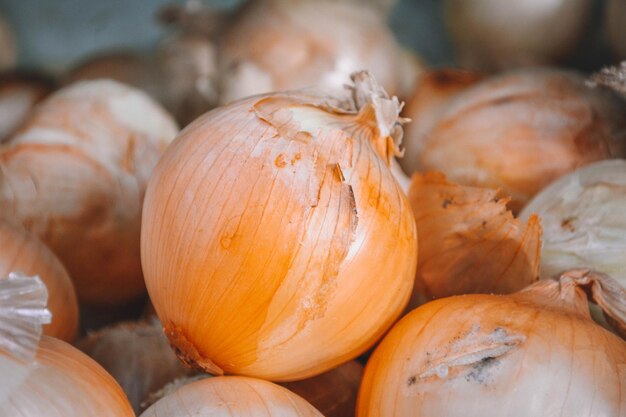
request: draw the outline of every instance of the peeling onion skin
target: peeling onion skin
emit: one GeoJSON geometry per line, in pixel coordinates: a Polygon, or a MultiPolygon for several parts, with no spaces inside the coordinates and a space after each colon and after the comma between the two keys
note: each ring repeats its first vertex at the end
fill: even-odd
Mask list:
{"type": "Polygon", "coordinates": [[[582,168],[552,183],[533,198],[520,214],[520,218],[527,218],[535,213],[541,216],[545,231],[545,235],[542,250],[541,274],[545,276],[557,274],[568,268],[579,267],[589,267],[609,274],[626,288],[626,219],[624,215],[626,204],[626,160],[621,159],[597,162],[582,168]]]}
{"type": "Polygon", "coordinates": [[[13,217],[47,244],[63,263],[73,281],[80,302],[91,305],[121,305],[137,298],[145,292],[141,269],[139,247],[141,208],[146,185],[154,165],[177,132],[176,124],[163,109],[142,92],[112,81],[101,80],[78,83],[61,89],[39,105],[19,131],[0,151],[0,212],[13,217]]]}
{"type": "Polygon", "coordinates": [[[349,76],[352,72],[367,69],[390,94],[404,97],[409,94],[420,67],[416,60],[399,46],[379,13],[367,6],[345,1],[327,1],[255,0],[246,5],[223,34],[219,44],[220,66],[220,103],[225,104],[238,99],[257,94],[306,88],[314,88],[326,94],[338,96],[345,93],[344,85],[349,82],[349,76]]]}
{"type": "Polygon", "coordinates": [[[6,70],[15,66],[17,59],[17,47],[15,38],[10,27],[1,14],[0,17],[0,70],[6,70]]]}
{"type": "Polygon", "coordinates": [[[73,285],[67,272],[59,260],[41,241],[18,225],[14,225],[4,220],[0,220],[0,276],[6,276],[11,272],[20,272],[28,276],[39,276],[47,288],[48,294],[48,308],[52,314],[52,322],[43,327],[43,334],[72,343],[77,335],[79,317],[77,300],[73,285]]]}
{"type": "Polygon", "coordinates": [[[497,0],[445,0],[444,5],[446,23],[457,53],[460,64],[465,68],[481,70],[501,70],[522,66],[545,65],[558,63],[574,53],[588,23],[592,0],[511,0],[504,2],[497,0]]]}
{"type": "MultiPolygon", "coordinates": [[[[554,417],[626,416],[626,343],[614,334],[595,324],[590,317],[585,292],[577,284],[562,278],[560,283],[550,280],[540,281],[527,289],[512,295],[476,295],[456,296],[427,303],[403,318],[388,334],[375,351],[367,365],[359,394],[357,417],[374,417],[381,416],[410,417],[427,416],[468,417],[492,415],[554,417]]],[[[564,275],[573,276],[575,283],[583,273],[576,271],[564,275]]],[[[624,313],[624,292],[621,296],[621,313],[624,313]]]]}
{"type": "Polygon", "coordinates": [[[0,75],[0,142],[5,141],[20,125],[25,120],[36,104],[42,100],[52,92],[54,88],[54,83],[45,77],[36,74],[32,74],[15,72],[16,73],[5,73],[0,75]]]}
{"type": "Polygon", "coordinates": [[[24,417],[101,417],[133,417],[134,413],[124,393],[111,376],[104,371],[99,365],[84,354],[66,343],[53,338],[42,336],[35,362],[29,365],[17,362],[0,352],[0,379],[14,378],[25,373],[25,378],[15,390],[9,393],[0,393],[0,397],[4,398],[6,394],[11,396],[0,403],[0,416],[5,417],[19,416],[24,417]]]}
{"type": "Polygon", "coordinates": [[[606,7],[605,23],[609,41],[617,58],[622,59],[626,59],[626,4],[621,0],[608,0],[606,7]]]}
{"type": "Polygon", "coordinates": [[[514,218],[506,206],[508,199],[498,199],[496,190],[461,186],[450,182],[440,173],[430,172],[423,174],[413,174],[409,196],[419,234],[418,239],[420,251],[415,285],[408,309],[413,309],[427,300],[471,293],[506,294],[521,290],[538,279],[539,275],[542,227],[538,216],[531,216],[525,224],[514,218]]]}
{"type": "Polygon", "coordinates": [[[376,105],[366,102],[358,114],[327,106],[327,100],[296,93],[252,97],[212,111],[185,129],[161,159],[149,183],[144,206],[142,230],[142,263],[150,297],[170,339],[184,361],[213,374],[232,373],[280,381],[297,380],[319,374],[359,355],[371,346],[397,318],[408,301],[414,276],[417,252],[416,230],[408,202],[389,170],[397,127],[398,102],[380,98],[376,105]],[[375,113],[384,123],[377,125],[375,113]]]}
{"type": "Polygon", "coordinates": [[[286,389],[267,381],[244,377],[228,376],[203,379],[183,386],[174,392],[158,401],[144,412],[140,417],[209,417],[213,416],[234,417],[324,417],[321,413],[303,399],[286,389]]]}
{"type": "Polygon", "coordinates": [[[573,73],[547,69],[526,69],[506,73],[486,80],[453,97],[439,115],[433,127],[421,137],[411,137],[406,140],[416,142],[421,149],[418,165],[424,170],[443,171],[450,180],[466,185],[500,189],[503,196],[511,196],[510,208],[516,213],[533,196],[553,180],[591,162],[626,155],[626,120],[623,116],[626,104],[610,92],[586,87],[582,78],[573,73]]]}
{"type": "Polygon", "coordinates": [[[189,375],[192,371],[180,362],[170,347],[160,324],[156,319],[151,322],[124,322],[113,325],[89,334],[77,344],[79,348],[102,366],[120,385],[125,392],[135,412],[139,412],[142,401],[151,393],[173,380],[189,375]]]}

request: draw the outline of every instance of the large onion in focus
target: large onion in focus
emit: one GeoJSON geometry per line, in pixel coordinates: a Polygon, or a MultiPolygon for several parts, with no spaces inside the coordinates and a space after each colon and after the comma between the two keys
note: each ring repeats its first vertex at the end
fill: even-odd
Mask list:
{"type": "Polygon", "coordinates": [[[566,58],[575,51],[588,23],[592,0],[463,0],[445,0],[445,19],[462,65],[468,68],[485,70],[509,68],[525,65],[554,64],[566,58]]]}
{"type": "Polygon", "coordinates": [[[353,99],[342,108],[332,106],[332,100],[299,93],[278,93],[242,100],[209,113],[185,129],[163,156],[151,178],[145,200],[142,228],[142,263],[151,300],[171,341],[184,361],[213,374],[234,373],[281,381],[301,379],[323,372],[357,356],[371,346],[397,318],[408,301],[414,276],[417,250],[415,226],[407,199],[389,170],[402,131],[397,119],[400,106],[397,99],[391,100],[365,72],[354,74],[353,99]]]}
{"type": "Polygon", "coordinates": [[[609,41],[617,57],[621,59],[626,59],[626,3],[622,0],[608,0],[608,3],[606,7],[606,30],[608,34],[609,41]]]}
{"type": "Polygon", "coordinates": [[[153,167],[178,130],[168,114],[144,93],[112,81],[92,81],[78,83],[58,91],[39,105],[22,128],[0,151],[0,212],[13,217],[45,242],[61,260],[72,278],[80,301],[89,304],[121,304],[134,299],[144,293],[139,251],[141,209],[145,188],[153,167]]]}
{"type": "Polygon", "coordinates": [[[17,59],[17,48],[15,39],[12,31],[2,15],[0,15],[0,71],[12,68],[15,64],[17,59]]]}
{"type": "Polygon", "coordinates": [[[352,71],[368,69],[388,92],[403,97],[410,92],[418,70],[413,59],[401,49],[379,13],[370,7],[348,1],[308,0],[301,1],[281,0],[256,0],[245,6],[223,35],[220,44],[220,101],[224,103],[255,94],[311,87],[329,94],[341,95],[352,71]]]}
{"type": "Polygon", "coordinates": [[[514,295],[470,295],[445,298],[424,305],[403,318],[388,334],[375,351],[367,365],[359,394],[357,416],[362,417],[415,417],[419,416],[480,417],[498,415],[513,417],[577,417],[622,416],[626,415],[626,343],[614,334],[594,323],[589,314],[587,290],[591,298],[623,326],[626,322],[626,292],[607,276],[576,270],[564,274],[559,281],[549,280],[540,281],[514,295]]]}
{"type": "Polygon", "coordinates": [[[452,97],[429,130],[417,136],[407,136],[404,140],[420,150],[416,165],[423,170],[443,171],[452,181],[467,185],[501,189],[502,195],[511,197],[510,208],[517,211],[534,195],[553,180],[583,165],[599,160],[626,155],[626,120],[623,116],[626,104],[607,91],[585,87],[582,77],[572,73],[545,69],[528,69],[506,73],[486,80],[452,97]]]}
{"type": "Polygon", "coordinates": [[[536,213],[541,217],[545,232],[542,249],[541,271],[543,275],[553,275],[573,267],[589,267],[610,274],[626,288],[626,160],[621,159],[598,162],[582,168],[552,183],[531,200],[521,213],[521,218],[527,218],[536,213]]]}

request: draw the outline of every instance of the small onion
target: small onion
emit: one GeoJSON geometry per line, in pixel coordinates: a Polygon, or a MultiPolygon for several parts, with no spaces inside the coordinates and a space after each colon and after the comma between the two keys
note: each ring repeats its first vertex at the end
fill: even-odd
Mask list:
{"type": "Polygon", "coordinates": [[[202,379],[183,386],[155,403],[143,413],[140,417],[210,417],[214,416],[235,417],[261,416],[266,417],[324,417],[315,408],[300,397],[286,389],[267,381],[244,377],[228,376],[202,379]]]}
{"type": "Polygon", "coordinates": [[[626,322],[626,292],[606,275],[575,270],[564,274],[560,280],[542,280],[513,295],[470,295],[445,298],[424,305],[403,318],[388,334],[368,361],[359,395],[357,413],[358,417],[415,417],[420,416],[473,417],[494,415],[548,417],[577,417],[624,416],[626,412],[626,343],[617,336],[594,323],[589,314],[586,290],[601,307],[623,326],[626,322]]]}
{"type": "Polygon", "coordinates": [[[167,113],[143,93],[115,82],[102,80],[78,83],[60,90],[39,105],[20,130],[0,151],[0,211],[20,221],[25,227],[44,241],[61,260],[73,279],[79,300],[88,304],[121,304],[140,296],[145,290],[141,270],[139,248],[141,206],[146,185],[154,165],[177,131],[176,125],[167,113]]]}
{"type": "Polygon", "coordinates": [[[156,319],[149,322],[123,322],[91,333],[85,338],[79,342],[78,347],[98,363],[115,378],[125,392],[136,412],[140,411],[140,405],[148,395],[174,379],[188,375],[192,371],[181,363],[171,349],[160,324],[156,319]]]}
{"type": "Polygon", "coordinates": [[[17,48],[15,38],[10,27],[3,17],[4,16],[0,15],[0,70],[4,70],[12,68],[15,64],[17,60],[17,48]]]}
{"type": "Polygon", "coordinates": [[[414,141],[420,150],[417,165],[423,170],[443,171],[452,181],[467,185],[501,189],[503,195],[512,197],[510,206],[515,212],[534,195],[553,180],[583,165],[599,160],[626,155],[626,120],[623,116],[626,104],[606,91],[586,87],[581,77],[571,73],[545,69],[527,69],[507,73],[487,79],[451,98],[428,131],[417,137],[407,137],[405,141],[414,141]]]}
{"type": "Polygon", "coordinates": [[[11,272],[19,272],[30,276],[37,275],[46,285],[48,293],[48,307],[52,314],[52,323],[44,327],[44,334],[69,342],[73,341],[77,333],[78,327],[78,306],[75,292],[71,280],[62,264],[50,250],[38,239],[20,227],[0,220],[0,276],[6,276],[11,272]]]}
{"type": "Polygon", "coordinates": [[[548,186],[532,199],[521,213],[521,218],[527,218],[536,213],[541,217],[545,233],[542,249],[541,273],[546,276],[557,274],[568,268],[577,267],[589,267],[611,275],[626,288],[626,160],[608,160],[589,165],[561,178],[548,186]]]}
{"type": "Polygon", "coordinates": [[[538,216],[531,216],[525,226],[506,209],[507,199],[498,199],[496,190],[461,186],[447,181],[444,175],[437,173],[428,173],[423,175],[415,174],[412,179],[409,197],[419,233],[418,242],[420,253],[413,296],[408,308],[414,308],[425,300],[472,293],[494,293],[505,294],[521,290],[538,279],[542,229],[538,216]]]}
{"type": "Polygon", "coordinates": [[[408,201],[388,168],[398,147],[394,140],[401,136],[398,101],[389,99],[368,73],[354,74],[353,99],[341,108],[331,106],[331,100],[298,93],[278,93],[246,99],[208,113],[185,129],[163,156],[151,178],[144,205],[142,229],[142,263],[150,297],[172,343],[183,360],[200,369],[217,374],[227,372],[281,381],[300,379],[319,374],[359,355],[373,344],[397,318],[408,301],[414,276],[417,252],[415,227],[408,201]]]}
{"type": "Polygon", "coordinates": [[[35,105],[53,91],[53,82],[45,77],[34,74],[22,73],[5,73],[0,75],[0,142],[5,141],[19,126],[26,118],[35,105]]]}
{"type": "Polygon", "coordinates": [[[462,65],[469,68],[486,70],[516,67],[522,65],[553,64],[565,59],[575,51],[588,23],[592,0],[471,0],[445,0],[445,19],[462,65]]]}
{"type": "Polygon", "coordinates": [[[341,95],[352,71],[367,69],[372,73],[384,88],[392,94],[404,96],[413,85],[416,67],[404,61],[413,61],[399,46],[379,13],[370,7],[348,1],[332,1],[254,0],[245,7],[222,36],[220,44],[220,102],[224,103],[255,94],[311,87],[332,95],[341,95]]]}
{"type": "Polygon", "coordinates": [[[619,59],[626,59],[626,3],[622,0],[608,0],[605,17],[606,23],[606,27],[609,40],[614,52],[619,59]]]}

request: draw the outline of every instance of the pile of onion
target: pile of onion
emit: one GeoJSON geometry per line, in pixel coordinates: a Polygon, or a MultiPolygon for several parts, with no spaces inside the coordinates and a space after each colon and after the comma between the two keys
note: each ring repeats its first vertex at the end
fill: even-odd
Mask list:
{"type": "Polygon", "coordinates": [[[177,133],[177,127],[169,115],[144,93],[112,81],[102,80],[78,83],[60,90],[41,103],[18,132],[0,150],[0,212],[19,221],[30,231],[42,239],[62,261],[74,282],[79,300],[88,304],[122,304],[142,295],[145,290],[141,269],[139,247],[141,208],[146,185],[153,168],[164,150],[177,133]]]}
{"type": "MultiPolygon", "coordinates": [[[[526,69],[501,74],[478,83],[451,97],[441,108],[428,130],[409,131],[405,139],[408,147],[418,149],[416,159],[405,164],[425,170],[443,171],[452,181],[467,185],[500,189],[502,195],[511,197],[510,207],[515,211],[519,210],[531,197],[556,178],[594,161],[626,155],[626,120],[623,116],[626,106],[625,102],[606,90],[588,88],[581,77],[573,73],[547,69],[526,69]]],[[[414,114],[405,113],[410,119],[414,114]]]]}
{"type": "Polygon", "coordinates": [[[17,59],[17,48],[15,38],[10,27],[1,14],[0,17],[0,71],[12,68],[15,64],[17,59]]]}
{"type": "Polygon", "coordinates": [[[123,392],[113,379],[99,365],[82,353],[65,342],[46,336],[41,337],[41,325],[49,321],[50,314],[45,307],[47,295],[45,287],[38,278],[11,275],[7,278],[0,280],[0,416],[39,417],[43,416],[60,417],[111,417],[133,417],[134,413],[123,392]]]}
{"type": "Polygon", "coordinates": [[[398,117],[400,106],[396,98],[390,99],[367,72],[354,73],[353,99],[342,103],[297,92],[272,94],[245,99],[206,114],[184,130],[166,152],[151,177],[144,205],[142,229],[142,263],[150,297],[172,344],[183,361],[213,374],[233,373],[281,381],[301,379],[324,372],[364,352],[376,342],[402,312],[410,295],[415,272],[417,245],[415,226],[407,199],[389,170],[402,129],[398,117]]]}
{"type": "Polygon", "coordinates": [[[455,295],[475,293],[491,293],[506,294],[521,290],[538,279],[539,273],[542,228],[538,216],[531,216],[525,225],[515,218],[506,206],[508,198],[497,198],[497,190],[461,186],[450,182],[440,172],[413,175],[408,197],[413,210],[418,231],[418,244],[420,253],[413,296],[409,305],[411,309],[427,300],[455,295]]]}
{"type": "Polygon", "coordinates": [[[563,274],[559,280],[542,280],[513,295],[471,295],[450,297],[428,303],[405,316],[388,334],[368,362],[359,395],[357,415],[363,417],[463,416],[468,417],[493,415],[528,416],[622,416],[626,411],[624,396],[626,380],[626,343],[614,334],[594,323],[589,314],[588,293],[622,330],[626,330],[626,291],[608,276],[583,270],[573,270],[563,274]]]}
{"type": "Polygon", "coordinates": [[[379,12],[369,4],[347,0],[253,0],[243,8],[220,38],[219,50],[220,62],[220,102],[224,103],[255,94],[311,87],[328,94],[339,95],[344,93],[344,84],[352,72],[366,69],[371,72],[388,92],[403,97],[409,94],[419,70],[419,63],[400,48],[379,12]]]}
{"type": "Polygon", "coordinates": [[[467,68],[487,70],[509,68],[525,65],[538,65],[553,64],[563,60],[574,52],[586,28],[593,0],[509,0],[505,2],[497,0],[445,0],[445,18],[461,64],[467,68]]]}

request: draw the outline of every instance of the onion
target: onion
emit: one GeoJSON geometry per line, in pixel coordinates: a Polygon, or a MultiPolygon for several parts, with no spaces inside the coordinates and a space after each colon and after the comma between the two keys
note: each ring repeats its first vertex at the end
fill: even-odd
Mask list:
{"type": "Polygon", "coordinates": [[[402,51],[380,15],[373,8],[347,1],[327,1],[255,0],[245,7],[222,36],[220,47],[220,101],[224,103],[255,94],[311,87],[332,95],[344,94],[344,87],[353,71],[367,69],[374,75],[383,87],[392,94],[404,96],[412,86],[416,75],[412,59],[402,51]]]}
{"type": "Polygon", "coordinates": [[[626,59],[626,3],[622,0],[609,0],[606,9],[605,22],[609,40],[615,54],[621,59],[626,59]]]}
{"type": "Polygon", "coordinates": [[[419,233],[418,244],[420,251],[415,286],[409,308],[414,308],[425,300],[472,293],[511,293],[522,289],[538,279],[542,229],[538,216],[531,216],[525,226],[506,209],[507,199],[497,199],[497,190],[465,187],[447,181],[444,175],[437,173],[428,173],[424,175],[417,174],[413,176],[409,196],[419,233]]]}
{"type": "Polygon", "coordinates": [[[185,129],[161,159],[150,181],[144,205],[142,229],[142,263],[150,297],[171,341],[184,361],[211,374],[233,373],[280,381],[302,379],[323,372],[359,355],[371,346],[400,315],[411,292],[417,254],[415,226],[408,202],[389,169],[401,132],[398,100],[390,100],[368,73],[354,73],[354,98],[342,108],[333,107],[331,100],[298,93],[278,93],[246,99],[207,114],[185,129]]]}
{"type": "Polygon", "coordinates": [[[174,122],[160,107],[141,92],[111,81],[93,81],[80,83],[64,88],[40,104],[20,131],[0,151],[0,211],[20,221],[28,229],[43,240],[63,262],[74,282],[79,300],[88,304],[121,304],[136,298],[144,292],[139,253],[140,219],[144,191],[153,167],[177,131],[174,122]]]}
{"type": "Polygon", "coordinates": [[[573,267],[589,267],[611,275],[626,288],[626,218],[623,214],[626,210],[626,160],[609,160],[591,164],[557,180],[539,193],[522,211],[521,217],[526,218],[536,213],[541,216],[545,232],[542,250],[541,275],[552,275],[573,267]]]}
{"type": "Polygon", "coordinates": [[[25,119],[34,106],[53,91],[53,82],[45,77],[34,74],[22,73],[5,73],[0,76],[0,142],[6,140],[19,126],[25,119]]]}
{"type": "Polygon", "coordinates": [[[114,325],[90,334],[78,344],[79,348],[97,362],[116,379],[124,390],[136,412],[139,412],[141,403],[149,394],[162,387],[168,382],[189,374],[191,370],[183,365],[171,350],[158,319],[150,322],[125,322],[114,325]]]}
{"type": "Polygon", "coordinates": [[[164,397],[142,413],[141,417],[205,417],[213,416],[236,417],[258,416],[277,417],[324,417],[317,410],[303,399],[286,389],[267,381],[244,377],[227,376],[203,379],[183,386],[171,394],[164,397]]]}
{"type": "Polygon", "coordinates": [[[45,306],[47,294],[45,286],[37,277],[31,278],[12,274],[8,278],[0,280],[0,416],[38,417],[42,416],[59,417],[109,416],[130,417],[135,414],[119,386],[103,369],[85,355],[65,342],[47,336],[41,337],[41,325],[49,321],[50,315],[45,306]]]}
{"type": "Polygon", "coordinates": [[[5,70],[11,68],[16,64],[17,58],[17,48],[15,39],[11,29],[1,14],[0,17],[0,70],[5,70]]]}
{"type": "Polygon", "coordinates": [[[78,328],[78,306],[74,289],[71,281],[64,267],[52,252],[38,239],[21,228],[4,221],[0,221],[0,268],[0,276],[6,276],[12,272],[18,271],[29,276],[38,275],[46,285],[48,293],[48,307],[53,315],[51,324],[44,327],[44,334],[70,342],[74,341],[78,328]]]}
{"type": "Polygon", "coordinates": [[[522,65],[551,64],[561,61],[575,51],[588,23],[592,0],[511,0],[504,2],[497,0],[448,0],[444,2],[445,12],[445,19],[462,65],[474,69],[497,69],[510,68],[522,65]]]}
{"type": "Polygon", "coordinates": [[[587,88],[580,77],[572,73],[543,69],[530,69],[507,73],[484,81],[453,97],[438,116],[432,128],[421,137],[408,137],[406,141],[414,141],[419,149],[418,165],[424,170],[442,171],[453,181],[467,185],[501,189],[504,196],[512,196],[510,207],[515,211],[520,209],[530,198],[553,180],[583,165],[602,159],[626,155],[626,120],[623,116],[626,104],[605,91],[587,88]]]}
{"type": "Polygon", "coordinates": [[[389,333],[375,351],[367,365],[359,395],[357,413],[358,417],[391,416],[461,416],[466,417],[494,415],[552,417],[623,416],[626,409],[625,394],[626,343],[615,335],[594,323],[589,314],[586,289],[601,307],[623,326],[626,321],[626,292],[607,276],[575,269],[564,274],[559,281],[543,280],[514,295],[473,295],[445,298],[424,305],[403,318],[389,333]]]}

